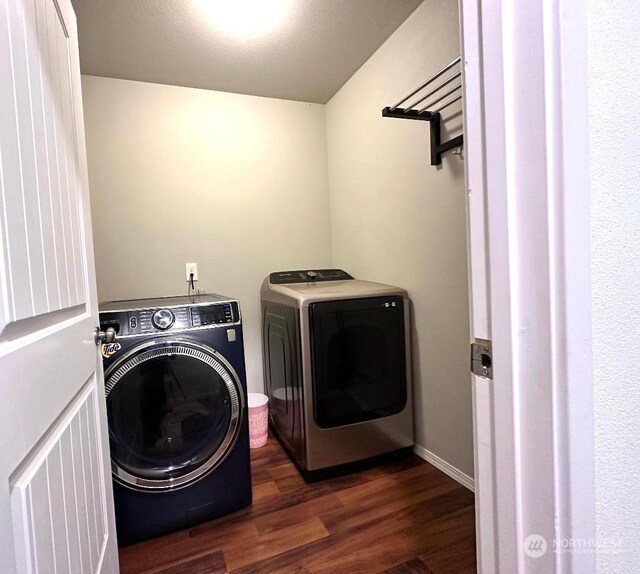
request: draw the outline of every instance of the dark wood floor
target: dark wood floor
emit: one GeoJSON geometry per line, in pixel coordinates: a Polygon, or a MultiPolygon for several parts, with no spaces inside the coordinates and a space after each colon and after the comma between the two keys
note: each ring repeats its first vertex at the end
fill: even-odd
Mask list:
{"type": "Polygon", "coordinates": [[[474,498],[471,492],[416,456],[354,474],[310,484],[306,484],[275,440],[270,438],[266,446],[251,451],[254,500],[251,506],[226,517],[174,534],[120,549],[121,574],[216,574],[220,573],[301,574],[323,573],[332,574],[438,574],[443,573],[459,574],[475,572],[474,498]]]}

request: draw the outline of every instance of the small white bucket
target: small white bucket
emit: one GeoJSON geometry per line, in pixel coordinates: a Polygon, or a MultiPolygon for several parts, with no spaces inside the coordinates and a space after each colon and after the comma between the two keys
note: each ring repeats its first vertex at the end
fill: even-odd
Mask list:
{"type": "Polygon", "coordinates": [[[266,444],[268,436],[268,397],[260,393],[248,393],[249,421],[249,428],[250,448],[258,448],[266,444]]]}

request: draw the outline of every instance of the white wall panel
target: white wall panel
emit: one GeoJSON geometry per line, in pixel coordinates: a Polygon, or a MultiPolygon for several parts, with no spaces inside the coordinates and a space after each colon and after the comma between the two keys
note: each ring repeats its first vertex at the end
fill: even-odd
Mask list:
{"type": "Polygon", "coordinates": [[[27,458],[12,481],[11,501],[16,531],[14,538],[25,542],[16,550],[18,561],[26,572],[43,573],[100,572],[107,535],[104,488],[93,486],[98,482],[103,485],[102,462],[100,452],[100,436],[97,420],[95,380],[85,385],[70,407],[46,437],[27,458]]]}
{"type": "Polygon", "coordinates": [[[640,89],[640,3],[636,0],[627,0],[611,3],[589,0],[587,4],[590,159],[589,177],[590,181],[591,229],[593,365],[596,474],[596,532],[598,541],[612,545],[619,541],[620,548],[599,552],[597,558],[597,574],[635,574],[640,572],[640,376],[640,244],[640,143],[638,93],[640,89]]]}

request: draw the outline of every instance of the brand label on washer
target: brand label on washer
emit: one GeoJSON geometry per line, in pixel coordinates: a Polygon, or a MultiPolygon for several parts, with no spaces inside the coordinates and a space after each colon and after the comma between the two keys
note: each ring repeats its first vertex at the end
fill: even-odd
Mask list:
{"type": "Polygon", "coordinates": [[[112,343],[106,343],[101,345],[101,353],[104,358],[109,358],[121,349],[121,344],[117,342],[112,343]]]}

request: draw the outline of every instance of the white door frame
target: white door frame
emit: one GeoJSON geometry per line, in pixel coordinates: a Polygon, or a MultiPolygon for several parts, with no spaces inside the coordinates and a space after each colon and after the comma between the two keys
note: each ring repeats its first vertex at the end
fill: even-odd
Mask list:
{"type": "Polygon", "coordinates": [[[474,377],[474,397],[478,570],[483,573],[560,572],[590,573],[595,571],[595,555],[589,552],[558,552],[554,544],[595,540],[595,508],[591,357],[587,83],[585,7],[580,0],[544,0],[520,2],[509,0],[460,0],[465,78],[465,138],[469,195],[469,237],[473,336],[493,340],[493,382],[474,377]],[[548,547],[526,543],[528,535],[543,536],[548,547]]]}

